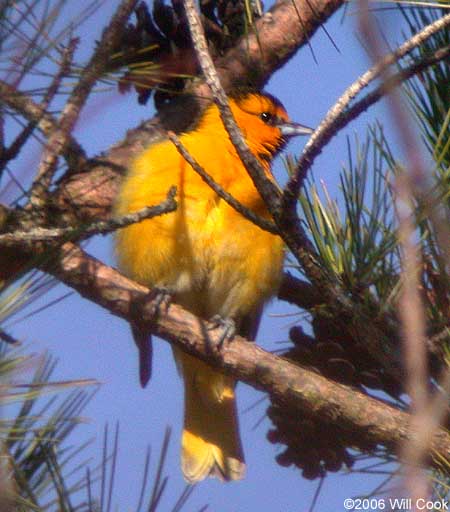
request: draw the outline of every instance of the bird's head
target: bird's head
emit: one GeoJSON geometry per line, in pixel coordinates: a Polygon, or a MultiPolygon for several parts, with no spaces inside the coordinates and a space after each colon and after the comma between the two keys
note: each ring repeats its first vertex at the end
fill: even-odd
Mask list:
{"type": "Polygon", "coordinates": [[[291,121],[285,109],[279,100],[267,93],[253,92],[231,98],[230,106],[234,116],[252,152],[262,160],[271,160],[284,146],[291,137],[311,134],[313,129],[291,121]]]}

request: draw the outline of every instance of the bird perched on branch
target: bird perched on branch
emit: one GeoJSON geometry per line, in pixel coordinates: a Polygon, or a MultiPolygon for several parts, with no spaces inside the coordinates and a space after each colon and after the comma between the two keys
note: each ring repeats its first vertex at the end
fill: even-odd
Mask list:
{"type": "MultiPolygon", "coordinates": [[[[280,237],[263,230],[236,211],[205,183],[179,153],[171,141],[167,140],[148,147],[132,164],[118,194],[115,211],[119,215],[139,210],[145,206],[157,204],[165,199],[170,186],[176,185],[178,206],[175,212],[143,221],[120,230],[115,238],[119,265],[124,273],[142,284],[169,290],[175,301],[204,320],[219,316],[234,321],[237,332],[250,339],[254,339],[264,303],[276,293],[281,278],[284,255],[283,243],[280,237]]],[[[239,434],[233,378],[220,373],[202,361],[175,348],[174,353],[184,379],[185,395],[185,413],[182,443],[181,465],[186,481],[196,482],[210,475],[226,480],[235,480],[243,477],[245,469],[244,457],[239,434]]],[[[249,209],[268,220],[270,216],[265,204],[237,153],[222,123],[217,107],[213,105],[206,110],[194,130],[180,136],[181,143],[190,154],[222,188],[249,209]]],[[[291,122],[284,108],[278,100],[266,93],[247,93],[230,100],[230,107],[251,151],[260,162],[268,179],[273,180],[270,163],[289,137],[311,133],[311,129],[291,122]]],[[[147,335],[136,328],[134,334],[140,352],[141,382],[144,386],[149,377],[149,348],[147,335]]]]}

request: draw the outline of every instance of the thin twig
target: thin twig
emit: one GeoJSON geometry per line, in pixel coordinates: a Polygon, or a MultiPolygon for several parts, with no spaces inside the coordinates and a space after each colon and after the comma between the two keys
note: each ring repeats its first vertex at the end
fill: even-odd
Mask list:
{"type": "Polygon", "coordinates": [[[4,342],[9,344],[20,345],[20,341],[8,333],[3,329],[0,326],[0,339],[4,342]]]}
{"type": "Polygon", "coordinates": [[[227,192],[216,182],[213,179],[194,158],[193,158],[182,144],[180,140],[173,132],[169,131],[167,135],[174,145],[179,153],[193,169],[208,185],[213,190],[227,203],[244,217],[262,229],[274,234],[278,234],[278,231],[274,223],[269,221],[258,215],[238,201],[232,195],[227,192]]]}
{"type": "Polygon", "coordinates": [[[62,80],[70,73],[74,52],[79,42],[79,38],[72,38],[62,52],[62,58],[58,70],[49,86],[45,92],[45,94],[41,103],[41,108],[45,111],[47,110],[54,97],[58,92],[60,88],[62,80]]]}
{"type": "MultiPolygon", "coordinates": [[[[36,123],[37,128],[47,137],[50,137],[53,132],[57,129],[58,124],[55,118],[45,111],[40,105],[36,103],[29,97],[4,81],[0,80],[0,95],[2,102],[18,112],[32,123],[36,123]]],[[[86,156],[83,149],[73,137],[69,137],[66,147],[63,152],[68,164],[72,168],[77,168],[82,166],[86,160],[86,156]]]]}
{"type": "MultiPolygon", "coordinates": [[[[78,40],[76,39],[70,39],[68,46],[62,51],[62,59],[59,68],[50,85],[47,89],[40,105],[42,112],[46,112],[50,104],[60,87],[62,79],[69,74],[74,51],[78,40]]],[[[17,156],[33,132],[40,119],[35,119],[30,121],[27,125],[15,139],[8,148],[1,153],[0,164],[0,175],[9,161],[17,157],[17,156]]]]}
{"type": "Polygon", "coordinates": [[[450,25],[450,13],[429,25],[401,45],[393,52],[385,56],[351,85],[328,112],[324,119],[317,128],[308,141],[299,160],[295,171],[286,186],[283,193],[282,207],[294,210],[297,203],[298,194],[308,171],[311,167],[315,159],[321,152],[324,147],[342,126],[339,118],[346,114],[346,110],[352,99],[377,78],[390,66],[398,61],[437,32],[450,25]]]}
{"type": "Polygon", "coordinates": [[[364,112],[371,106],[387,95],[391,91],[395,88],[401,85],[407,80],[418,74],[427,68],[433,65],[446,60],[450,54],[450,46],[447,46],[436,50],[436,51],[423,57],[409,66],[405,67],[399,72],[391,75],[379,86],[365,96],[339,115],[333,123],[333,130],[327,130],[326,136],[322,140],[323,144],[327,144],[336,134],[340,130],[346,126],[364,112]]]}
{"type": "Polygon", "coordinates": [[[419,271],[421,259],[419,248],[414,239],[415,230],[414,217],[413,190],[411,183],[411,177],[404,172],[396,179],[396,209],[399,222],[398,233],[402,256],[401,289],[398,304],[398,310],[404,342],[404,357],[407,380],[405,387],[412,401],[411,408],[419,415],[423,415],[427,406],[428,398],[427,382],[428,382],[426,341],[426,325],[424,307],[419,293],[420,285],[419,271]]]}
{"type": "Polygon", "coordinates": [[[15,231],[11,233],[0,234],[0,245],[8,246],[21,245],[25,242],[38,242],[72,240],[82,240],[94,235],[104,235],[119,229],[138,222],[175,211],[177,207],[177,203],[175,199],[176,191],[176,187],[171,187],[165,200],[156,206],[148,206],[138,211],[124,215],[118,218],[114,218],[91,223],[92,224],[63,228],[44,228],[39,226],[27,231],[15,231]]]}
{"type": "Polygon", "coordinates": [[[208,50],[206,40],[200,18],[197,12],[194,0],[183,0],[184,7],[189,26],[191,36],[194,47],[207,84],[213,95],[213,99],[219,110],[222,121],[231,141],[249,174],[258,191],[261,195],[268,208],[270,213],[276,211],[280,194],[279,188],[270,180],[266,176],[263,168],[256,158],[250,150],[235,120],[230,108],[226,94],[221,84],[213,62],[208,50]]]}
{"type": "MultiPolygon", "coordinates": [[[[417,510],[418,499],[428,497],[428,480],[424,469],[433,431],[437,428],[436,419],[430,416],[429,403],[426,339],[426,322],[424,306],[419,292],[421,284],[420,280],[421,256],[418,244],[415,240],[414,205],[414,182],[426,184],[426,174],[425,167],[417,139],[411,127],[411,121],[405,111],[401,98],[396,90],[392,89],[387,97],[388,105],[407,159],[408,165],[406,171],[400,170],[400,174],[396,181],[398,228],[399,242],[402,252],[401,288],[398,304],[398,310],[403,338],[404,365],[406,370],[406,389],[412,401],[411,405],[412,415],[410,429],[416,433],[402,446],[402,459],[404,464],[406,484],[413,502],[413,510],[417,510]]],[[[378,60],[381,53],[381,42],[374,29],[367,0],[361,0],[361,7],[359,21],[362,32],[368,44],[369,53],[374,61],[378,60]]],[[[450,24],[450,14],[428,26],[422,31],[431,35],[433,26],[445,26],[445,17],[450,24]]],[[[390,74],[387,66],[382,69],[383,82],[390,80],[390,74]]]]}
{"type": "Polygon", "coordinates": [[[128,18],[136,4],[138,0],[122,0],[108,26],[104,31],[95,51],[88,64],[84,69],[61,114],[57,129],[51,134],[46,145],[37,174],[31,189],[30,203],[34,206],[42,206],[47,192],[55,171],[59,155],[64,151],[82,109],[94,85],[104,72],[112,51],[120,40],[128,18]]]}
{"type": "Polygon", "coordinates": [[[255,186],[263,199],[279,230],[279,234],[297,257],[302,258],[304,267],[308,270],[308,277],[316,283],[322,283],[324,279],[317,263],[315,251],[300,223],[287,221],[281,216],[279,207],[281,195],[278,187],[266,177],[264,170],[247,145],[238,126],[237,126],[229,106],[226,94],[222,87],[212,60],[208,50],[200,19],[193,0],[183,0],[184,6],[194,46],[207,84],[213,94],[213,99],[219,110],[225,128],[237,152],[248,172],[255,186]]]}
{"type": "Polygon", "coordinates": [[[25,126],[8,147],[0,151],[0,177],[1,177],[8,163],[16,158],[34,131],[36,127],[36,123],[32,121],[25,126]]]}

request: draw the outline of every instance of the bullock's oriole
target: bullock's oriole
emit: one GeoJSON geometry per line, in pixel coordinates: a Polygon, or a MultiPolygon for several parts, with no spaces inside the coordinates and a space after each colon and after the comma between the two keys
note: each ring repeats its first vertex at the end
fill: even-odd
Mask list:
{"type": "MultiPolygon", "coordinates": [[[[178,208],[175,212],[143,221],[120,230],[116,237],[116,247],[120,269],[129,276],[148,287],[160,287],[170,290],[174,300],[195,314],[206,319],[219,315],[234,320],[238,332],[250,338],[254,338],[263,304],[277,291],[282,271],[284,252],[281,238],[261,229],[238,213],[216,194],[185,161],[171,142],[167,140],[148,147],[133,163],[119,191],[115,210],[117,214],[125,214],[163,201],[171,184],[177,187],[178,208]]],[[[196,482],[212,474],[224,480],[242,479],[245,469],[244,458],[239,434],[234,392],[235,383],[233,379],[218,372],[200,360],[175,349],[174,353],[183,376],[185,389],[185,413],[181,461],[184,476],[190,482],[196,482]]],[[[237,154],[221,121],[217,107],[213,105],[207,109],[194,129],[180,136],[181,143],[214,180],[246,207],[268,219],[269,214],[261,197],[237,154]]],[[[273,180],[269,163],[290,136],[310,133],[311,129],[291,122],[281,103],[270,95],[263,93],[248,93],[230,100],[230,107],[250,149],[259,160],[268,177],[273,180]]],[[[146,380],[147,351],[141,338],[139,345],[141,352],[141,380],[146,380]]]]}

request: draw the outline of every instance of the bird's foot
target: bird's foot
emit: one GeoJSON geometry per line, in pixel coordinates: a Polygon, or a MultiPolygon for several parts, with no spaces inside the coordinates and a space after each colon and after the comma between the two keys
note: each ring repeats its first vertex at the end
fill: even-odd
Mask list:
{"type": "Polygon", "coordinates": [[[152,306],[152,314],[156,317],[161,315],[167,313],[169,307],[171,303],[173,298],[172,293],[168,288],[164,287],[153,287],[148,297],[155,302],[152,306]]]}
{"type": "Polygon", "coordinates": [[[209,321],[211,325],[208,328],[208,330],[213,330],[217,328],[222,328],[222,332],[220,338],[218,342],[219,349],[222,348],[224,342],[229,342],[233,339],[236,334],[236,326],[235,321],[231,318],[224,318],[219,315],[214,315],[209,321]]]}

